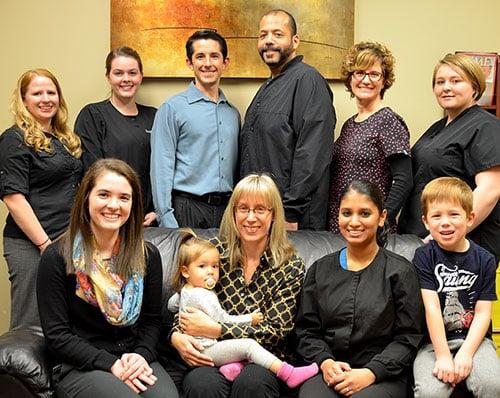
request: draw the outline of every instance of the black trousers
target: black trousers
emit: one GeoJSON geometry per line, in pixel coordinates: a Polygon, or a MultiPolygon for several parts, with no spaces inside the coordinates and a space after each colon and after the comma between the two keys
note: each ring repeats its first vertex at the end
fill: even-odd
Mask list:
{"type": "Polygon", "coordinates": [[[180,398],[174,383],[163,367],[157,361],[150,364],[153,370],[153,374],[158,378],[156,382],[153,386],[148,386],[147,390],[139,394],[136,393],[122,381],[115,376],[110,372],[100,370],[86,371],[82,371],[75,369],[71,370],[54,383],[57,397],[62,398],[135,398],[139,397],[148,398],[180,398]]]}
{"type": "Polygon", "coordinates": [[[178,195],[174,193],[172,197],[172,204],[175,217],[180,227],[185,227],[205,229],[212,228],[219,228],[223,213],[227,204],[213,205],[190,198],[178,195]]]}
{"type": "MultiPolygon", "coordinates": [[[[397,380],[383,381],[372,385],[352,395],[351,398],[395,398],[393,397],[402,398],[407,397],[407,383],[400,379],[395,379],[397,380]]],[[[328,387],[323,378],[322,371],[319,374],[305,382],[301,387],[299,393],[299,398],[343,398],[344,396],[338,393],[332,388],[328,387]]]]}
{"type": "Polygon", "coordinates": [[[246,365],[239,376],[232,383],[225,378],[219,371],[217,367],[201,367],[190,369],[185,364],[169,358],[166,362],[164,357],[162,362],[170,375],[177,385],[180,391],[183,390],[184,398],[267,398],[292,397],[296,395],[270,371],[260,366],[253,364],[246,365]]]}

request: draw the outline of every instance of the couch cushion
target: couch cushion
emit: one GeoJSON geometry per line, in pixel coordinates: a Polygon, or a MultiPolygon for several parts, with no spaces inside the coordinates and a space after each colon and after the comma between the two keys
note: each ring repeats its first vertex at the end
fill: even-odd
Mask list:
{"type": "Polygon", "coordinates": [[[41,329],[36,327],[30,327],[30,328],[14,330],[6,333],[0,337],[0,373],[5,373],[13,376],[23,383],[25,387],[39,397],[52,397],[52,393],[50,385],[50,376],[49,372],[50,366],[47,362],[48,356],[47,349],[41,329]]]}

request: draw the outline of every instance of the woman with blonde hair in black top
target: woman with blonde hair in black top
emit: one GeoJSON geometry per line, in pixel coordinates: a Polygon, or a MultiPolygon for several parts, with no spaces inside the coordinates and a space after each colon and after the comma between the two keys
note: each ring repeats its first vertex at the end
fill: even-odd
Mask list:
{"type": "Polygon", "coordinates": [[[67,125],[68,112],[59,83],[53,74],[45,69],[33,69],[22,74],[14,91],[11,106],[15,124],[4,132],[0,137],[0,195],[9,211],[4,231],[4,255],[8,266],[11,285],[11,316],[10,329],[40,324],[34,291],[36,275],[40,255],[50,243],[66,229],[72,201],[82,175],[80,140],[67,125]]]}

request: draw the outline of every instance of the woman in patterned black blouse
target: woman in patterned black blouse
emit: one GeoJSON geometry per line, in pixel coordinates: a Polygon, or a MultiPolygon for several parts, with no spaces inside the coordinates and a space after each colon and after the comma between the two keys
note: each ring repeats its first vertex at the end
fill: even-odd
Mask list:
{"type": "Polygon", "coordinates": [[[390,108],[382,104],[385,91],[391,87],[395,80],[394,67],[394,58],[388,48],[382,44],[370,42],[361,42],[356,44],[349,50],[342,68],[342,72],[347,90],[355,98],[358,112],[344,123],[339,137],[335,142],[331,167],[329,212],[328,229],[339,234],[338,218],[340,194],[349,183],[357,179],[366,179],[377,185],[383,192],[392,233],[396,230],[396,217],[412,187],[410,151],[410,135],[407,125],[401,117],[390,108]]]}
{"type": "Polygon", "coordinates": [[[304,263],[296,254],[286,235],[284,213],[278,189],[270,176],[253,174],[246,177],[237,184],[224,214],[220,230],[220,237],[212,240],[221,254],[220,277],[215,290],[222,306],[229,313],[234,315],[260,310],[264,315],[264,321],[255,326],[249,325],[220,324],[213,321],[201,311],[181,312],[179,326],[172,335],[171,342],[188,365],[195,367],[184,378],[183,384],[185,397],[248,397],[280,397],[280,390],[285,387],[269,370],[254,364],[247,365],[232,384],[214,367],[211,358],[200,353],[203,348],[192,336],[201,335],[218,339],[251,337],[278,356],[282,356],[285,338],[293,327],[297,303],[297,297],[300,291],[304,274],[304,263]]]}

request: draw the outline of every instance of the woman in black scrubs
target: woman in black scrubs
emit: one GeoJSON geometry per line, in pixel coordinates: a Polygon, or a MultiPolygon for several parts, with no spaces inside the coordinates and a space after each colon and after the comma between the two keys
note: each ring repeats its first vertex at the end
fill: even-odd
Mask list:
{"type": "Polygon", "coordinates": [[[0,196],[9,210],[3,234],[4,254],[8,268],[11,285],[11,310],[10,329],[40,324],[35,293],[35,284],[40,256],[51,242],[64,232],[68,225],[71,206],[82,175],[80,138],[67,126],[68,111],[58,81],[52,73],[45,69],[34,69],[26,72],[20,77],[13,95],[11,110],[14,115],[14,125],[3,132],[0,138],[0,196]]]}
{"type": "Polygon", "coordinates": [[[143,78],[143,70],[141,58],[136,51],[128,47],[120,47],[111,51],[106,58],[106,76],[111,88],[111,95],[109,99],[100,102],[87,105],[80,111],[75,124],[75,131],[81,137],[83,148],[83,163],[85,171],[99,158],[118,158],[128,163],[140,177],[143,192],[144,204],[144,226],[150,226],[156,219],[152,200],[150,178],[150,130],[153,124],[156,108],[142,105],[136,103],[136,95],[143,78]]]}
{"type": "Polygon", "coordinates": [[[438,177],[447,176],[457,177],[463,180],[473,189],[474,197],[473,210],[476,216],[469,232],[472,239],[495,255],[498,262],[500,255],[500,208],[498,201],[500,194],[500,120],[484,110],[476,104],[485,89],[485,78],[481,67],[469,57],[458,54],[447,54],[435,67],[432,81],[434,93],[439,104],[445,111],[446,116],[432,125],[415,144],[412,150],[412,156],[414,183],[412,192],[404,209],[399,221],[400,232],[416,234],[424,239],[428,234],[421,220],[420,196],[425,184],[438,177]]]}

